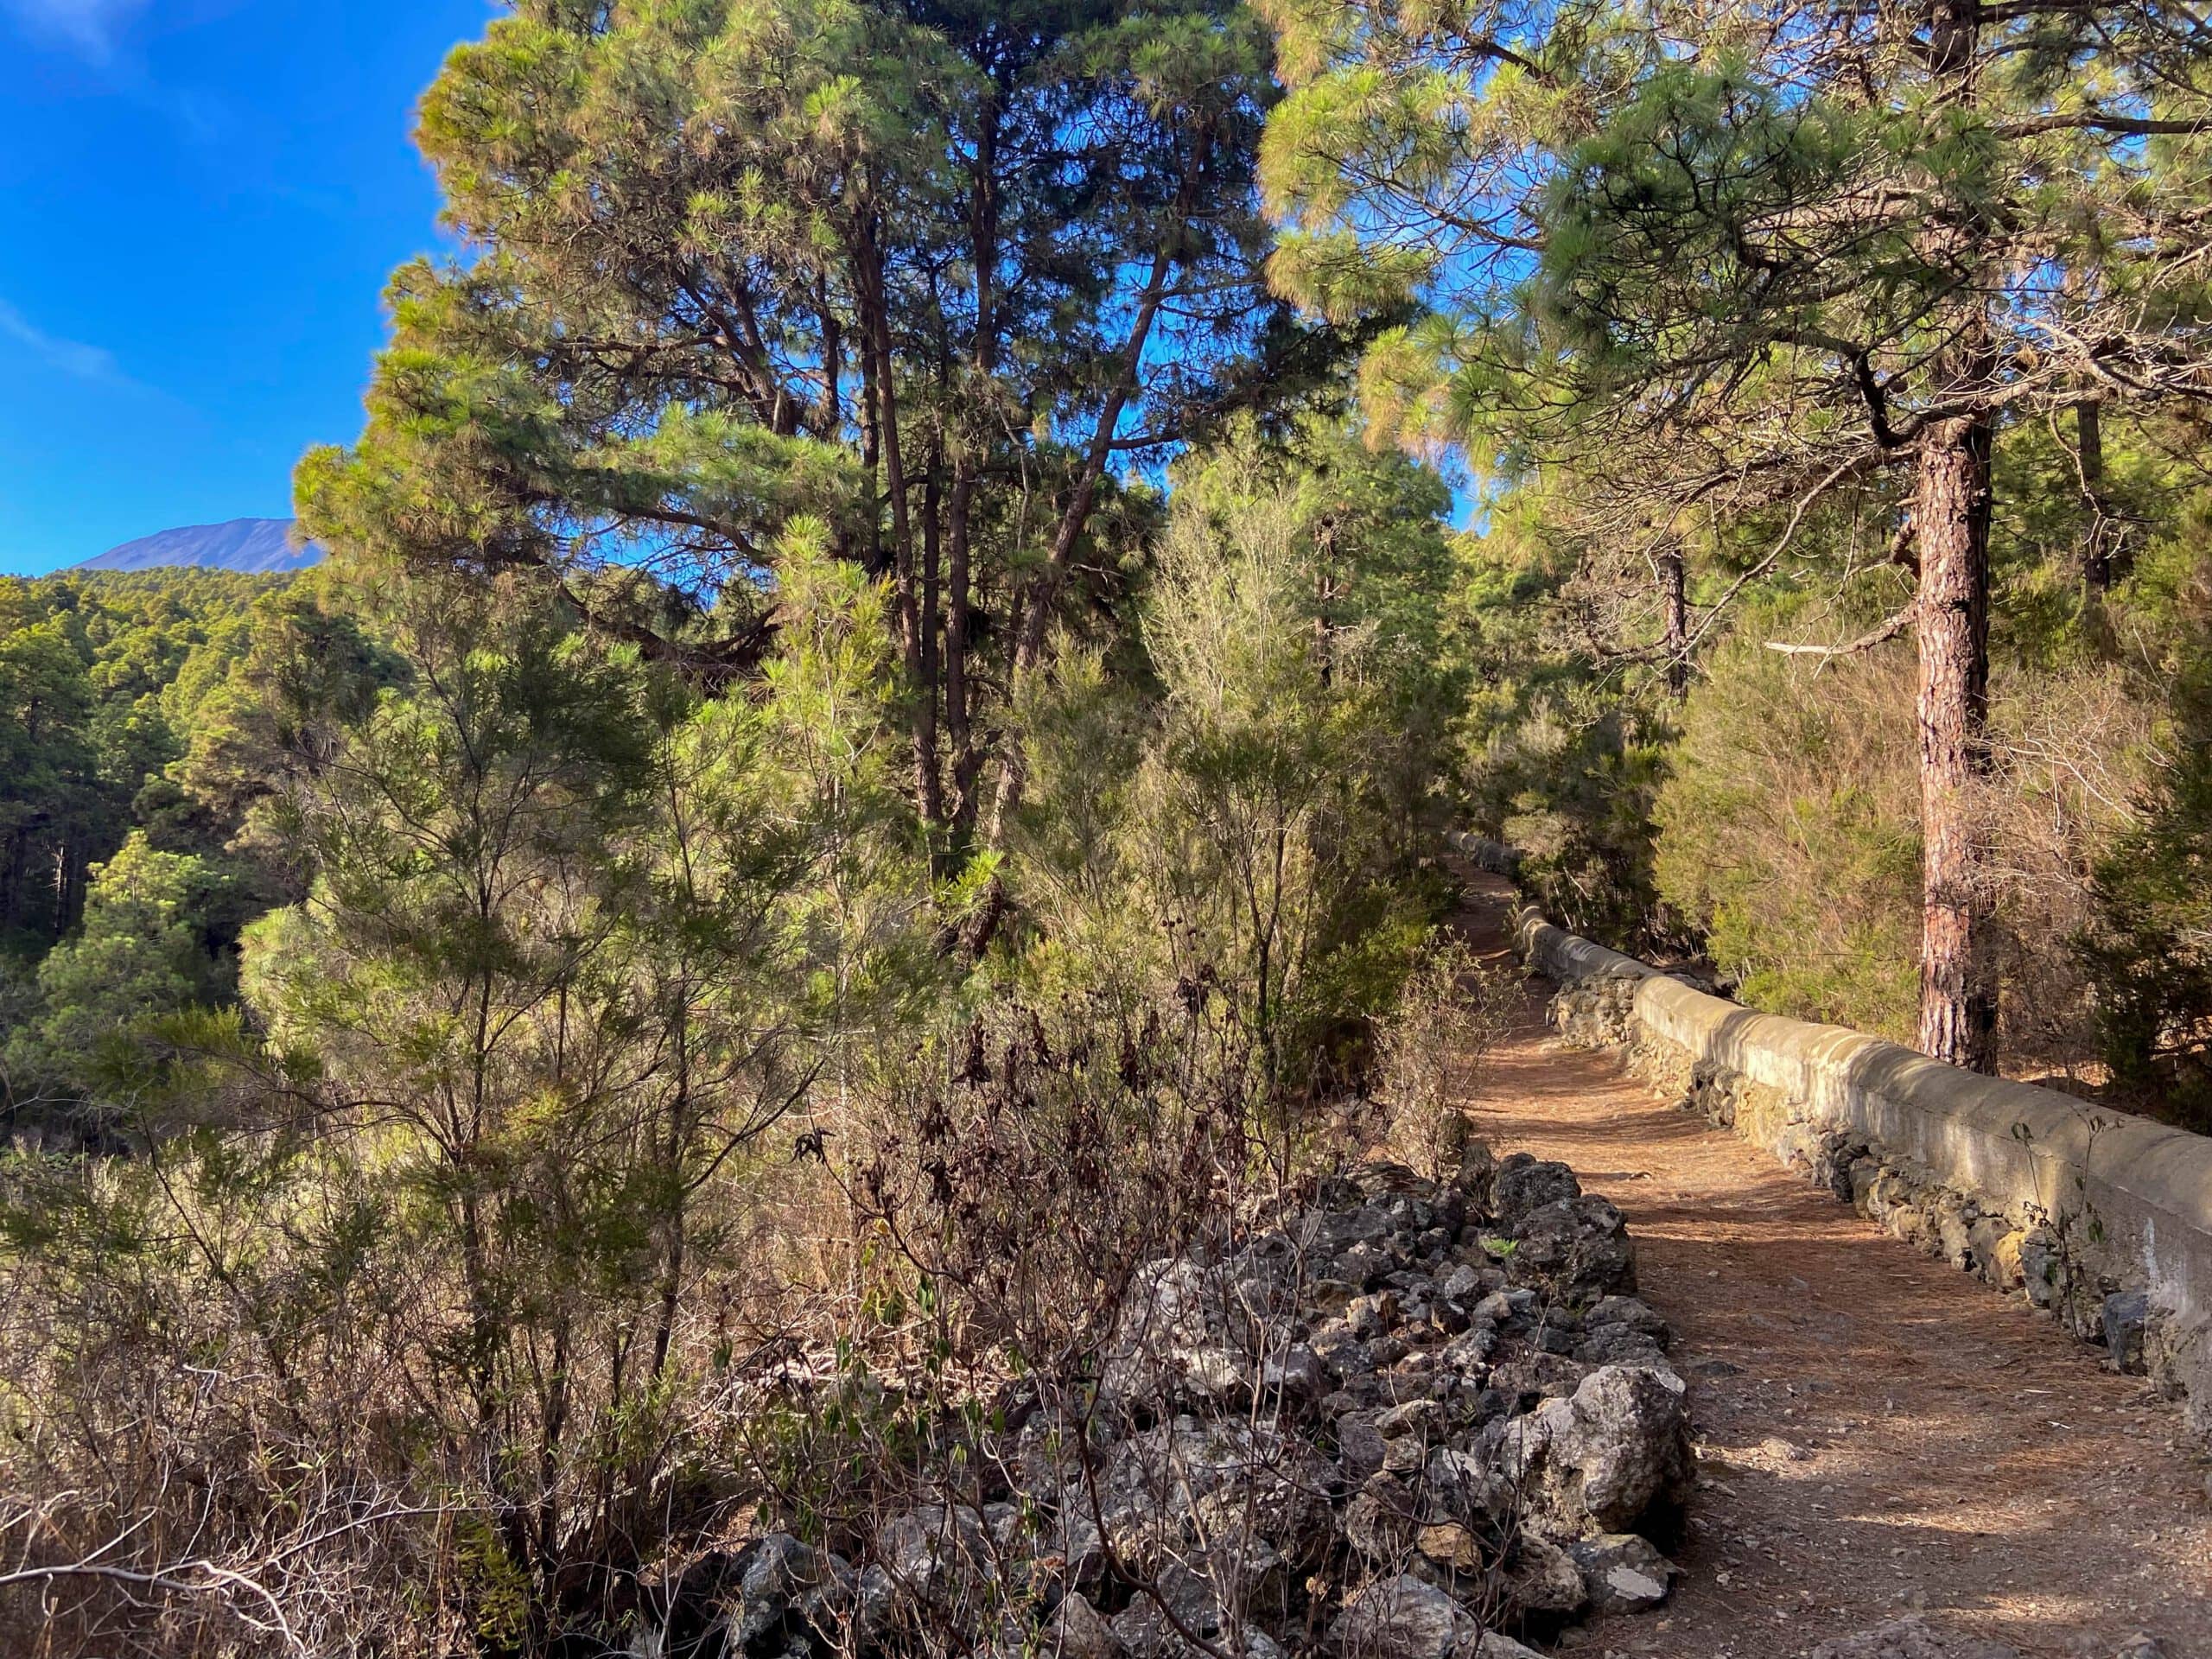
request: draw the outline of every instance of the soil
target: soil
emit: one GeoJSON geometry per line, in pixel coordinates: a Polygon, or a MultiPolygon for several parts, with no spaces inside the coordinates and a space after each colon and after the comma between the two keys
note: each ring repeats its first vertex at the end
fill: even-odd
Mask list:
{"type": "MultiPolygon", "coordinates": [[[[2113,1374],[2048,1319],[1892,1239],[1751,1145],[1671,1105],[1609,1054],[1565,1048],[1542,1023],[1546,984],[1535,982],[1469,1107],[1476,1134],[1501,1153],[1521,1149],[1567,1162],[1624,1211],[1637,1244],[1642,1294],[1675,1327],[1674,1361],[1690,1383],[1700,1443],[1700,1486],[1675,1558],[1688,1574],[1665,1611],[1598,1621],[1567,1636],[1582,1652],[1700,1659],[1796,1659],[1820,1642],[1917,1611],[1937,1630],[1999,1639],[2028,1656],[2110,1656],[2138,1630],[2159,1638],[2168,1659],[2212,1659],[2212,1515],[2206,1460],[2184,1441],[2178,1408],[2142,1380],[2113,1374]]],[[[1511,890],[1498,878],[1470,873],[1465,928],[1486,955],[1507,962],[1503,925],[1511,890]]]]}

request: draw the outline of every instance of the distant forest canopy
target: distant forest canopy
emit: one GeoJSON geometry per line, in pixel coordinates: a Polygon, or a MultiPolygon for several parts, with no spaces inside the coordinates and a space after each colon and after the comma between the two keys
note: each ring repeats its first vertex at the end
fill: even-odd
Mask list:
{"type": "Polygon", "coordinates": [[[139,822],[136,810],[140,792],[183,755],[199,704],[222,683],[242,647],[251,607],[280,582],[178,569],[137,575],[65,575],[0,581],[0,660],[7,714],[7,855],[0,873],[0,925],[18,944],[49,945],[80,919],[89,868],[111,856],[139,822]]]}
{"type": "Polygon", "coordinates": [[[276,730],[307,677],[372,659],[353,622],[323,614],[314,587],[291,578],[178,569],[0,579],[0,1059],[9,1123],[42,1108],[59,1124],[99,1094],[102,1069],[133,1047],[137,1028],[159,1016],[235,1001],[238,939],[245,923],[295,890],[280,859],[243,841],[253,803],[269,791],[276,730]]]}

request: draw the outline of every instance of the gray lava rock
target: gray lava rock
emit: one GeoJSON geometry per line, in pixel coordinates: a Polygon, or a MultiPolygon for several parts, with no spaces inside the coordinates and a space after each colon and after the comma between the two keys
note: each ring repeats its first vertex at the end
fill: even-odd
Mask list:
{"type": "Polygon", "coordinates": [[[1585,1380],[1573,1395],[1573,1425],[1560,1450],[1564,1464],[1575,1471],[1582,1506],[1602,1529],[1611,1531],[1634,1531],[1649,1515],[1676,1510],[1686,1497],[1694,1475],[1684,1384],[1673,1372],[1654,1369],[1615,1366],[1599,1369],[1585,1380]]]}
{"type": "Polygon", "coordinates": [[[1654,1610],[1663,1604],[1680,1570],[1644,1538],[1635,1534],[1606,1534],[1568,1545],[1568,1553],[1580,1573],[1590,1605],[1600,1612],[1632,1613],[1654,1610]]]}
{"type": "Polygon", "coordinates": [[[1446,1345],[1440,1357],[1444,1363],[1456,1372],[1478,1376],[1483,1364],[1496,1351],[1498,1343],[1498,1332],[1495,1325],[1486,1322],[1478,1322],[1446,1345]]]}
{"type": "Polygon", "coordinates": [[[1524,1216],[1513,1230],[1516,1248],[1507,1262],[1507,1273],[1516,1284],[1542,1287],[1560,1302],[1589,1303],[1611,1294],[1632,1293],[1637,1288],[1633,1247],[1618,1210],[1601,1196],[1584,1195],[1541,1206],[1524,1216]]]}
{"type": "Polygon", "coordinates": [[[1516,1543],[1514,1561],[1506,1579],[1507,1604],[1516,1618],[1572,1616],[1584,1606],[1587,1599],[1582,1573],[1574,1560],[1563,1550],[1534,1534],[1524,1534],[1516,1543]]]}
{"type": "Polygon", "coordinates": [[[1377,1243],[1363,1242],[1353,1246],[1335,1259],[1332,1275],[1362,1289],[1377,1283],[1395,1268],[1395,1258],[1390,1251],[1377,1243]]]}
{"type": "Polygon", "coordinates": [[[741,1554],[737,1606],[728,1623],[732,1637],[739,1644],[751,1649],[783,1632],[807,1595],[822,1580],[822,1570],[815,1551],[791,1534],[775,1532],[759,1540],[741,1554]]]}
{"type": "Polygon", "coordinates": [[[2138,1376],[2145,1372],[2145,1337],[2151,1310],[2148,1294],[2138,1291],[2117,1294],[2105,1298],[2101,1310],[2102,1335],[2109,1364],[2116,1370],[2138,1376]]]}
{"type": "Polygon", "coordinates": [[[1219,1633],[1223,1616],[1213,1586],[1204,1577],[1173,1562],[1161,1570],[1153,1587],[1157,1595],[1140,1592],[1111,1622],[1112,1634],[1122,1650],[1135,1659],[1164,1659],[1180,1653],[1186,1645],[1176,1625],[1203,1640],[1211,1641],[1219,1633]]]}
{"type": "Polygon", "coordinates": [[[1278,1249],[1256,1247],[1224,1263],[1205,1265],[1183,1258],[1151,1262],[1138,1273],[1106,1355],[1101,1392],[1111,1402],[1187,1398],[1220,1401],[1249,1390],[1259,1356],[1281,1349],[1291,1283],[1287,1261],[1278,1249]]]}
{"type": "Polygon", "coordinates": [[[1656,1338],[1628,1325],[1618,1325],[1599,1327],[1573,1345],[1570,1351],[1577,1362],[1597,1366],[1656,1361],[1663,1357],[1664,1349],[1656,1338]]]}
{"type": "Polygon", "coordinates": [[[1480,1623],[1446,1592],[1408,1573],[1376,1581],[1358,1594],[1330,1627],[1326,1640],[1330,1650],[1345,1659],[1476,1659],[1483,1637],[1480,1623]]]}
{"type": "Polygon", "coordinates": [[[1494,1181],[1499,1163],[1487,1144],[1478,1141],[1469,1141],[1463,1147],[1452,1185],[1467,1207],[1476,1211],[1487,1211],[1491,1205],[1494,1181]]]}
{"type": "Polygon", "coordinates": [[[1064,1597],[1046,1629],[1046,1650],[1065,1659],[1118,1659],[1124,1650],[1110,1625],[1085,1597],[1071,1592],[1064,1597]]]}
{"type": "Polygon", "coordinates": [[[1508,1325],[1533,1300],[1533,1293],[1523,1291],[1519,1293],[1522,1300],[1517,1303],[1507,1290],[1501,1288],[1486,1293],[1471,1309],[1471,1317],[1477,1322],[1495,1326],[1508,1325]]]}
{"type": "Polygon", "coordinates": [[[1339,1466],[1347,1480],[1357,1486],[1382,1469],[1387,1445],[1371,1413],[1356,1412],[1339,1417],[1336,1427],[1339,1466]]]}
{"type": "Polygon", "coordinates": [[[1262,1366],[1262,1386],[1294,1402],[1310,1401],[1320,1396],[1328,1387],[1329,1370],[1313,1347],[1306,1344],[1295,1344],[1281,1354],[1269,1354],[1262,1366]]]}
{"type": "Polygon", "coordinates": [[[1477,1608],[1549,1624],[1592,1605],[1619,1611],[1663,1601],[1675,1570],[1637,1532],[1680,1503],[1691,1471],[1681,1383],[1664,1362],[1665,1322],[1632,1294],[1633,1256],[1617,1209],[1580,1191],[1566,1166],[1469,1151],[1462,1181],[1442,1185],[1382,1166],[1325,1185],[1323,1205],[1236,1251],[1157,1261],[1142,1272],[1109,1344],[1098,1411],[1077,1412],[1044,1380],[1024,1403],[1019,1431],[994,1453],[1013,1477],[1012,1503],[925,1504],[891,1516],[857,1567],[782,1534],[701,1563],[685,1608],[696,1636],[689,1659],[825,1659],[831,1639],[881,1650],[906,1626],[961,1634],[976,1653],[1009,1659],[1038,1645],[1071,1659],[1192,1659],[1205,1648],[1248,1659],[1311,1652],[1317,1628],[1338,1659],[1534,1659],[1519,1643],[1483,1633],[1477,1608]]]}
{"type": "Polygon", "coordinates": [[[1265,1632],[1249,1622],[1239,1621],[1235,1630],[1205,1581],[1194,1574],[1164,1575],[1159,1599],[1141,1593],[1111,1621],[1110,1630],[1118,1651],[1132,1659],[1196,1659],[1206,1650],[1184,1637],[1184,1631],[1211,1649],[1242,1656],[1242,1659],[1281,1659],[1281,1649],[1265,1632]]]}
{"type": "Polygon", "coordinates": [[[1338,1522],[1347,1544],[1356,1554],[1372,1562],[1386,1562],[1400,1558],[1413,1540],[1416,1528],[1416,1512],[1411,1494],[1397,1476],[1385,1471],[1371,1478],[1345,1507],[1338,1522]]]}
{"type": "Polygon", "coordinates": [[[1485,1292],[1483,1274],[1471,1264],[1459,1263],[1449,1269],[1438,1282],[1438,1294],[1445,1300],[1471,1308],[1485,1292]]]}
{"type": "Polygon", "coordinates": [[[1646,1304],[1634,1296],[1616,1294],[1604,1297],[1583,1315],[1584,1330],[1593,1334],[1603,1328],[1614,1327],[1630,1329],[1652,1338],[1662,1349],[1668,1345],[1672,1337],[1665,1319],[1646,1304]]]}
{"type": "MultiPolygon", "coordinates": [[[[931,1601],[943,1600],[966,1586],[989,1575],[993,1553],[982,1516],[969,1506],[929,1504],[899,1512],[877,1529],[875,1567],[886,1575],[891,1586],[900,1597],[931,1601]]],[[[870,1587],[862,1584],[864,1598],[870,1587]]]]}
{"type": "Polygon", "coordinates": [[[1684,1384],[1673,1372],[1656,1367],[1608,1366],[1588,1374],[1569,1399],[1548,1400],[1535,1412],[1508,1423],[1502,1443],[1503,1472],[1518,1482],[1540,1529],[1565,1538],[1638,1530],[1648,1518],[1665,1518],[1684,1502],[1694,1478],[1684,1384]]]}
{"type": "Polygon", "coordinates": [[[1354,1336],[1364,1341],[1378,1338],[1395,1329],[1401,1322],[1401,1307],[1397,1296],[1387,1290],[1376,1294],[1357,1296],[1352,1299],[1344,1310],[1344,1322],[1354,1336]]]}
{"type": "Polygon", "coordinates": [[[1239,1550],[1255,1555],[1259,1543],[1294,1554],[1327,1520],[1332,1471],[1301,1436],[1228,1419],[1202,1420],[1186,1416],[1136,1434],[1114,1449],[1101,1486],[1098,1508],[1116,1554],[1137,1572],[1162,1571],[1169,1562],[1190,1560],[1197,1546],[1234,1539],[1239,1550]]]}
{"type": "Polygon", "coordinates": [[[1497,1524],[1510,1513],[1514,1497],[1513,1486],[1484,1458],[1457,1447],[1440,1446],[1430,1451],[1423,1470],[1427,1518],[1434,1522],[1454,1521],[1478,1527],[1497,1524]]]}
{"type": "Polygon", "coordinates": [[[1491,1184],[1491,1210],[1501,1226],[1510,1229],[1538,1208],[1578,1198],[1582,1192],[1572,1169],[1564,1163],[1538,1160],[1527,1153],[1514,1153],[1497,1165],[1491,1184]]]}

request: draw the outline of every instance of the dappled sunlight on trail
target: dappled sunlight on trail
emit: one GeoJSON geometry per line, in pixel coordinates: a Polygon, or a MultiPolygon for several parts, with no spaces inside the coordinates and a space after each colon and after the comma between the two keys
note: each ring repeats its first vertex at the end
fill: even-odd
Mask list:
{"type": "MultiPolygon", "coordinates": [[[[1671,1106],[1608,1055],[1562,1048],[1541,1023],[1545,986],[1536,985],[1468,1107],[1477,1133],[1494,1147],[1567,1160],[1624,1212],[1638,1243],[1642,1294],[1675,1328],[1675,1360],[1694,1388],[1704,1481],[1680,1557],[1689,1575],[1668,1612],[1594,1624],[1578,1639],[1585,1651],[1701,1659],[1794,1659],[1819,1642],[1918,1609],[1937,1627],[2000,1639],[2030,1656],[2111,1656],[2136,1629],[2159,1637],[2169,1659],[2212,1659],[2212,1533],[2205,1461],[2178,1443],[2179,1414],[2139,1379],[2113,1375],[2048,1320],[1890,1237],[1746,1143],[1671,1106]]],[[[1485,952],[1503,961],[1504,883],[1477,874],[1462,925],[1485,952]]]]}

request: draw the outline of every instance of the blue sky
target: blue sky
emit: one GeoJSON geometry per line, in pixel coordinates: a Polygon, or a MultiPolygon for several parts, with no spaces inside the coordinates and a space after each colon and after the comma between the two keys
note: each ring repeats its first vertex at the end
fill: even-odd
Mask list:
{"type": "Polygon", "coordinates": [[[393,265],[440,243],[434,182],[410,143],[413,105],[454,42],[480,35],[494,10],[486,0],[0,0],[0,572],[42,572],[159,529],[239,518],[289,516],[289,470],[304,448],[358,433],[361,391],[385,327],[378,296],[393,265]]]}

